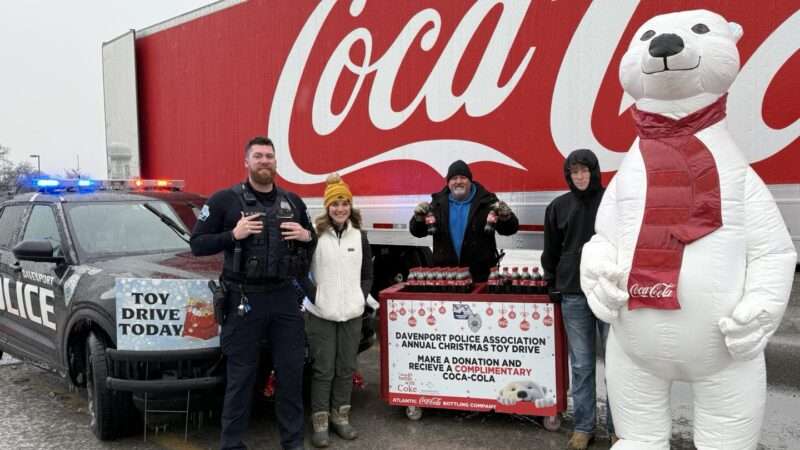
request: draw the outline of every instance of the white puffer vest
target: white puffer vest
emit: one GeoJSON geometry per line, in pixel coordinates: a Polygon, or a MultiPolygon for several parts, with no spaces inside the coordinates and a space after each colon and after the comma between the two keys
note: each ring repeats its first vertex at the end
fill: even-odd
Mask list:
{"type": "Polygon", "coordinates": [[[342,322],[359,317],[363,314],[365,301],[361,286],[362,244],[361,231],[349,223],[339,239],[332,228],[320,234],[312,260],[311,271],[317,286],[315,303],[307,306],[308,311],[317,317],[331,321],[342,322]]]}

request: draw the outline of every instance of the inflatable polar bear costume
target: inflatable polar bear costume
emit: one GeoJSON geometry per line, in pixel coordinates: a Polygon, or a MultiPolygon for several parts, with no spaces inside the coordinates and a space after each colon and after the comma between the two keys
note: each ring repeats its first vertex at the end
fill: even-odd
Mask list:
{"type": "MultiPolygon", "coordinates": [[[[793,244],[770,192],[739,151],[727,130],[724,115],[725,94],[739,70],[739,59],[736,43],[743,33],[741,27],[710,11],[696,10],[653,17],[638,30],[620,64],[620,78],[625,91],[636,100],[635,110],[640,137],[626,156],[607,189],[597,215],[594,238],[583,247],[580,283],[596,316],[612,325],[607,345],[606,374],[615,427],[620,440],[613,449],[668,449],[671,434],[670,389],[672,381],[690,382],[694,396],[694,439],[697,449],[755,449],[760,435],[766,396],[766,379],[763,349],[780,322],[789,296],[796,259],[793,244]],[[689,136],[708,156],[706,166],[719,177],[710,190],[716,200],[716,225],[690,239],[684,239],[681,225],[665,228],[667,237],[679,243],[674,286],[665,281],[655,288],[629,284],[633,273],[640,274],[640,259],[634,259],[645,229],[657,214],[658,205],[650,200],[648,181],[662,186],[661,198],[687,204],[691,213],[703,217],[694,198],[700,178],[692,178],[693,167],[685,160],[682,167],[689,180],[688,192],[663,190],[665,178],[652,175],[645,159],[646,139],[639,117],[665,122],[688,119],[710,109],[719,113],[715,121],[690,132],[689,136]],[[676,304],[669,309],[646,306],[646,302],[668,294],[674,288],[676,304]]],[[[649,271],[658,280],[658,264],[652,264],[649,271]]],[[[661,213],[660,220],[675,223],[675,218],[661,213]]]]}

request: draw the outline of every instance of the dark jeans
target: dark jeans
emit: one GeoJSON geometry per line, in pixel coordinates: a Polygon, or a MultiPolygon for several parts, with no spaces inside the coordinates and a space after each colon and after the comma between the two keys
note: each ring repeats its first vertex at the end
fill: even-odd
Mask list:
{"type": "Polygon", "coordinates": [[[298,307],[295,288],[289,284],[273,291],[247,294],[252,310],[245,317],[240,317],[235,313],[241,297],[235,290],[230,293],[228,318],[222,328],[221,341],[222,350],[227,359],[227,377],[222,419],[221,449],[245,449],[242,438],[247,429],[256,380],[260,350],[259,342],[266,336],[276,376],[276,415],[283,448],[303,446],[304,424],[302,392],[305,341],[303,319],[298,307]]]}
{"type": "Polygon", "coordinates": [[[341,406],[351,404],[352,376],[356,368],[356,362],[361,334],[362,317],[358,317],[345,322],[335,322],[322,319],[308,313],[306,317],[306,332],[313,361],[312,365],[313,371],[311,389],[311,407],[312,413],[328,411],[332,408],[337,409],[341,406]]]}
{"type": "MultiPolygon", "coordinates": [[[[588,305],[586,297],[580,294],[563,294],[561,305],[563,319],[567,335],[572,378],[571,385],[573,401],[575,422],[575,431],[594,433],[596,419],[596,340],[599,333],[601,345],[604,349],[608,333],[609,325],[596,318],[588,305]]],[[[613,424],[610,407],[607,407],[607,421],[609,434],[614,432],[613,424]]]]}

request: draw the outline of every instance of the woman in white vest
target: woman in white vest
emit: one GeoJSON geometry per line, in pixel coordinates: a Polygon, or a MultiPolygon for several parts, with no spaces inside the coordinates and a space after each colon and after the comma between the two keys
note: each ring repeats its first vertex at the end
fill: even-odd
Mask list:
{"type": "Polygon", "coordinates": [[[358,210],[352,207],[352,193],[337,173],[328,177],[324,194],[324,213],[315,219],[315,226],[319,239],[312,260],[311,270],[317,286],[314,304],[307,304],[306,332],[313,362],[312,368],[311,401],[313,430],[312,443],[315,447],[327,447],[330,443],[328,430],[329,424],[342,439],[351,440],[357,438],[357,433],[349,423],[349,414],[351,407],[352,376],[355,370],[366,298],[371,288],[372,276],[371,255],[366,233],[361,230],[361,216],[358,210]]]}

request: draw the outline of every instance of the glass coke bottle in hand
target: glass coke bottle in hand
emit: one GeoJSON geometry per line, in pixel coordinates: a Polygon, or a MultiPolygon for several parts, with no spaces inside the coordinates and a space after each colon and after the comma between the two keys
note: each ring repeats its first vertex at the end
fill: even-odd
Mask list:
{"type": "Polygon", "coordinates": [[[494,233],[497,220],[497,214],[493,206],[487,215],[485,224],[484,229],[485,234],[492,234],[494,233]]]}

